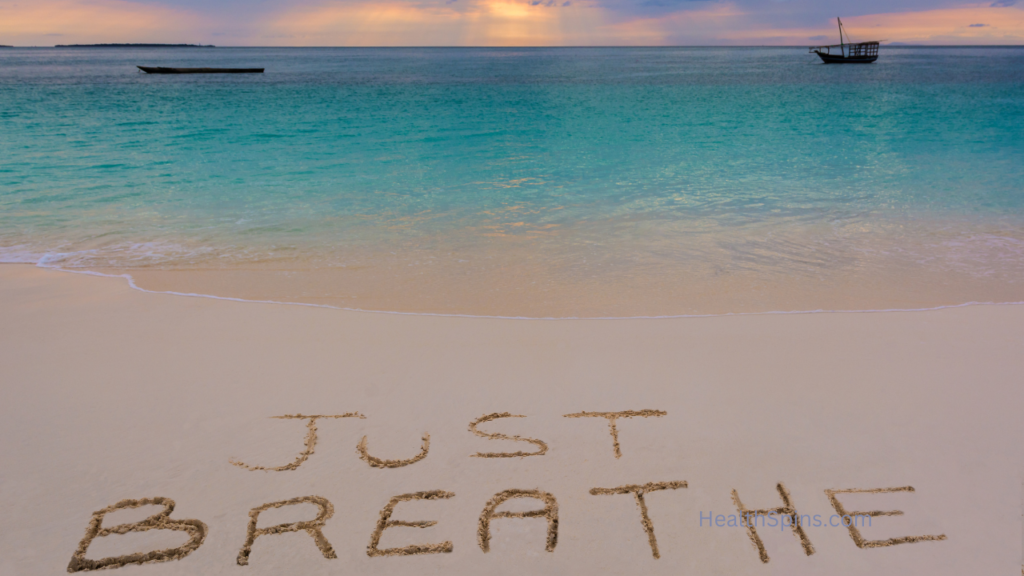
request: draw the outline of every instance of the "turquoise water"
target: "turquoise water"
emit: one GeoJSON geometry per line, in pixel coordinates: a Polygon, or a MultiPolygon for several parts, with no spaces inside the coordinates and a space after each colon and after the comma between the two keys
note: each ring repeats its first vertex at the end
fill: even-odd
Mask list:
{"type": "MultiPolygon", "coordinates": [[[[330,271],[317,290],[325,298],[407,282],[408,291],[542,290],[557,307],[585,295],[595,315],[624,298],[652,301],[650,314],[679,311],[703,312],[700,296],[727,282],[732,299],[707,305],[715,311],[812,308],[850,298],[851,286],[867,285],[907,306],[1011,299],[1024,288],[1024,48],[884,48],[877,63],[870,66],[823,66],[803,49],[674,48],[600,49],[22,49],[0,51],[0,260],[82,269],[145,271],[229,270],[330,271]],[[264,75],[154,76],[137,73],[135,65],[267,67],[264,75]],[[750,295],[768,284],[797,301],[750,295]],[[936,281],[950,289],[937,295],[936,281]]],[[[380,301],[373,308],[484,312],[501,298],[463,308],[453,299],[407,306],[380,301]]],[[[885,307],[872,296],[852,307],[885,307]]],[[[275,295],[302,301],[277,283],[275,295]]]]}

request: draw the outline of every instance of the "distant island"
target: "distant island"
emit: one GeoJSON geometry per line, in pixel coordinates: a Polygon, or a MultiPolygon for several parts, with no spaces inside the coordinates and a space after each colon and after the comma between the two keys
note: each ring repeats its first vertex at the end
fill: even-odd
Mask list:
{"type": "Polygon", "coordinates": [[[83,44],[61,45],[56,45],[55,48],[213,48],[216,46],[210,45],[186,44],[162,44],[140,43],[136,44],[130,43],[106,43],[104,44],[83,44]]]}
{"type": "Polygon", "coordinates": [[[13,46],[7,45],[0,45],[0,48],[13,48],[13,46]]]}

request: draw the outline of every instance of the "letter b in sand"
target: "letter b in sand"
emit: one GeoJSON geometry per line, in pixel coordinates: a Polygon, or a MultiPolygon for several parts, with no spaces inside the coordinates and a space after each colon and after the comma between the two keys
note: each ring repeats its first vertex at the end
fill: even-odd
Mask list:
{"type": "Polygon", "coordinates": [[[201,521],[192,519],[174,520],[168,518],[176,505],[170,498],[156,497],[137,500],[123,500],[113,505],[93,513],[91,521],[66,570],[71,573],[82,571],[116,568],[131,564],[141,564],[182,559],[201,546],[207,534],[207,526],[201,521]],[[114,534],[124,534],[150,530],[163,530],[182,531],[188,533],[190,537],[187,543],[179,547],[92,560],[85,557],[88,548],[95,537],[104,537],[114,534]],[[138,508],[147,505],[162,505],[164,510],[139,522],[122,524],[107,528],[101,526],[106,514],[117,510],[138,508]]]}

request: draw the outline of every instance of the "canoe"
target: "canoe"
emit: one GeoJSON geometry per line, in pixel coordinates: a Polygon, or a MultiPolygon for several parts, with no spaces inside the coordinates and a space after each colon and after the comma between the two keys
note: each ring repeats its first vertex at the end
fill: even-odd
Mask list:
{"type": "Polygon", "coordinates": [[[151,74],[206,74],[229,73],[235,74],[240,73],[263,73],[265,68],[182,68],[137,66],[141,71],[151,74]]]}

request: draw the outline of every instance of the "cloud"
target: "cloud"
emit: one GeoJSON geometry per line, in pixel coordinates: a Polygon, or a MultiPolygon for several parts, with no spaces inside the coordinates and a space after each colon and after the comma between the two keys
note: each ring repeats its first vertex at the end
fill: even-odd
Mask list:
{"type": "Polygon", "coordinates": [[[415,0],[334,0],[312,6],[293,8],[265,17],[257,36],[262,39],[281,34],[292,35],[301,45],[348,46],[547,46],[572,45],[626,45],[663,43],[664,32],[643,27],[621,27],[600,7],[579,1],[558,3],[554,0],[466,0],[453,4],[415,0]]]}
{"type": "Polygon", "coordinates": [[[52,45],[52,38],[59,36],[62,43],[141,42],[193,42],[204,33],[198,16],[186,11],[153,4],[145,4],[123,0],[34,0],[30,3],[22,1],[14,2],[0,0],[3,16],[0,20],[0,36],[17,45],[52,45]]]}
{"type": "MultiPolygon", "coordinates": [[[[935,44],[1018,44],[1024,42],[1024,10],[1014,7],[1005,7],[999,13],[1002,20],[997,28],[987,25],[965,25],[964,22],[982,22],[992,16],[991,7],[987,4],[969,4],[957,7],[894,13],[870,14],[843,18],[844,31],[852,35],[852,41],[886,40],[890,43],[935,44]]],[[[805,39],[824,33],[828,37],[838,39],[833,20],[819,27],[809,28],[777,28],[765,25],[745,28],[737,24],[733,29],[721,32],[721,36],[725,43],[776,44],[801,45],[805,39]]]]}
{"type": "MultiPolygon", "coordinates": [[[[456,4],[443,4],[441,0],[318,0],[320,4],[295,6],[265,18],[252,44],[279,44],[272,36],[289,35],[288,45],[414,46],[451,45],[497,46],[586,45],[797,45],[838,41],[834,18],[818,16],[812,26],[800,26],[808,0],[764,0],[755,7],[755,0],[656,0],[673,7],[671,12],[648,15],[631,13],[621,8],[650,0],[620,0],[620,9],[611,9],[611,0],[576,0],[559,4],[560,0],[461,0],[456,4]]],[[[889,13],[855,15],[842,19],[855,40],[886,40],[918,44],[937,43],[975,43],[1004,44],[1024,42],[1024,11],[1014,7],[1002,8],[1000,27],[971,27],[963,23],[984,22],[992,16],[987,3],[889,13]]],[[[947,0],[929,0],[933,5],[947,0]]],[[[885,0],[891,8],[895,0],[885,0]]]]}
{"type": "MultiPolygon", "coordinates": [[[[825,43],[838,39],[832,5],[811,0],[264,0],[0,0],[0,36],[6,43],[52,45],[58,33],[61,43],[138,42],[234,43],[244,45],[405,46],[668,45],[739,45],[825,43]]],[[[842,20],[855,40],[885,39],[892,42],[921,44],[951,43],[1010,44],[1024,42],[1024,10],[1013,0],[985,0],[964,5],[963,0],[860,0],[842,20]]]]}

